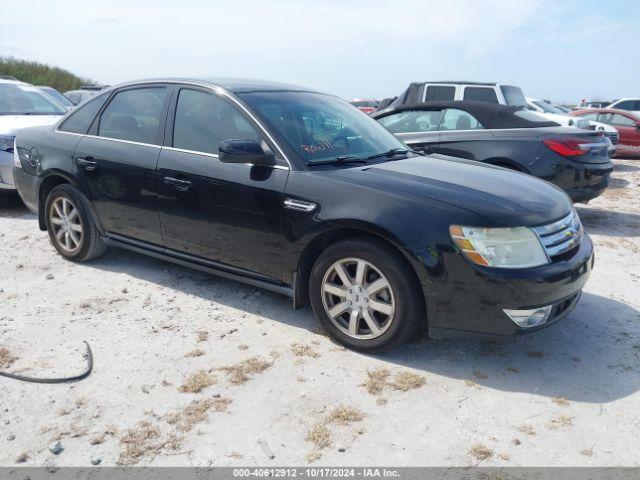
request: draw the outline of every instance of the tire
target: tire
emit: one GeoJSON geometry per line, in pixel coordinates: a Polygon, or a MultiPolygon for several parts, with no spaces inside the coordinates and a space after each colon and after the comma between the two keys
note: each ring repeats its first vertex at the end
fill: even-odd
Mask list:
{"type": "Polygon", "coordinates": [[[84,262],[98,257],[104,253],[106,247],[89,207],[89,203],[85,196],[76,188],[69,184],[62,184],[53,188],[46,199],[45,208],[45,217],[47,229],[51,242],[58,252],[66,259],[77,262],[84,262]]]}
{"type": "Polygon", "coordinates": [[[411,339],[426,321],[424,299],[413,270],[402,255],[382,242],[373,239],[358,238],[335,243],[322,252],[312,268],[309,281],[309,297],[314,313],[335,340],[352,349],[368,352],[380,352],[390,349],[411,339]],[[347,284],[338,272],[338,266],[342,266],[342,272],[347,274],[347,284]],[[329,312],[338,312],[346,307],[347,311],[333,316],[329,312]],[[390,287],[375,291],[386,282],[390,287]],[[361,268],[365,272],[359,276],[362,280],[358,282],[358,272],[361,268]],[[378,331],[370,328],[372,318],[378,331]]]}

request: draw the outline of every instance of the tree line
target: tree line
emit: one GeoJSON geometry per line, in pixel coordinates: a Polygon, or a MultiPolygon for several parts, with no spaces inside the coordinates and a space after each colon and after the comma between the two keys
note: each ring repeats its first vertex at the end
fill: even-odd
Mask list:
{"type": "Polygon", "coordinates": [[[19,80],[35,85],[45,85],[53,87],[62,92],[79,88],[82,85],[96,83],[88,78],[79,77],[72,73],[64,69],[58,67],[54,67],[41,63],[32,61],[22,60],[11,57],[0,57],[0,75],[12,76],[19,80]]]}

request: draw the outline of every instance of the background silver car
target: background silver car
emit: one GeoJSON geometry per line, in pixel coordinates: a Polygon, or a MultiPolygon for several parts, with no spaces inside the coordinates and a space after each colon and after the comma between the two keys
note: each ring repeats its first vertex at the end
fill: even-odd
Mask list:
{"type": "Polygon", "coordinates": [[[66,112],[65,108],[37,88],[29,84],[13,80],[0,79],[0,191],[10,191],[15,190],[12,171],[14,161],[13,157],[14,141],[17,132],[24,128],[38,126],[50,125],[58,121],[66,112]]]}

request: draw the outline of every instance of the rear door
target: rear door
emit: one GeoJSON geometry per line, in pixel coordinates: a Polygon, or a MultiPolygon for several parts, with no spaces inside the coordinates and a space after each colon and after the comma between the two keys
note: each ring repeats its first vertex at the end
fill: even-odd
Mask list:
{"type": "Polygon", "coordinates": [[[123,236],[161,246],[163,242],[160,227],[155,176],[161,145],[169,99],[170,86],[165,84],[152,84],[124,88],[113,93],[86,135],[78,143],[74,157],[76,173],[85,192],[91,199],[102,224],[107,233],[123,236]]]}
{"type": "Polygon", "coordinates": [[[399,112],[377,119],[384,127],[413,149],[425,154],[436,153],[438,149],[438,145],[440,134],[437,129],[442,117],[443,110],[409,110],[399,112]]]}
{"type": "Polygon", "coordinates": [[[220,142],[229,139],[254,139],[273,149],[263,137],[259,126],[229,99],[210,90],[189,86],[176,87],[168,118],[165,142],[159,161],[160,219],[168,253],[175,255],[185,254],[218,263],[218,268],[236,269],[269,279],[280,278],[280,263],[283,193],[289,170],[284,159],[276,166],[222,163],[218,157],[220,142]]]}

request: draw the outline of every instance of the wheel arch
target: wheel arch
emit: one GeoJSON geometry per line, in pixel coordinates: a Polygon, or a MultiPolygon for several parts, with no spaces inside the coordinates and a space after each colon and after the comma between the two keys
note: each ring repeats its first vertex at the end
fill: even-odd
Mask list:
{"type": "MultiPolygon", "coordinates": [[[[56,187],[63,184],[68,184],[78,189],[82,194],[82,189],[76,178],[64,171],[55,169],[48,172],[43,176],[39,186],[38,199],[38,216],[39,228],[44,231],[47,229],[46,224],[46,220],[45,203],[50,192],[56,187]]],[[[101,224],[93,206],[92,202],[88,201],[89,210],[100,232],[103,232],[101,224]]]]}
{"type": "Polygon", "coordinates": [[[511,159],[504,157],[491,157],[493,158],[488,158],[482,161],[485,163],[510,169],[519,172],[528,173],[524,167],[511,159]]]}
{"type": "Polygon", "coordinates": [[[309,301],[308,292],[311,269],[322,252],[329,246],[340,241],[357,238],[371,239],[382,243],[387,247],[400,254],[407,263],[420,290],[426,310],[426,301],[421,286],[421,279],[418,272],[419,262],[402,243],[398,238],[380,227],[363,222],[345,222],[333,225],[316,235],[306,246],[299,257],[294,283],[294,308],[300,308],[309,301]]]}

